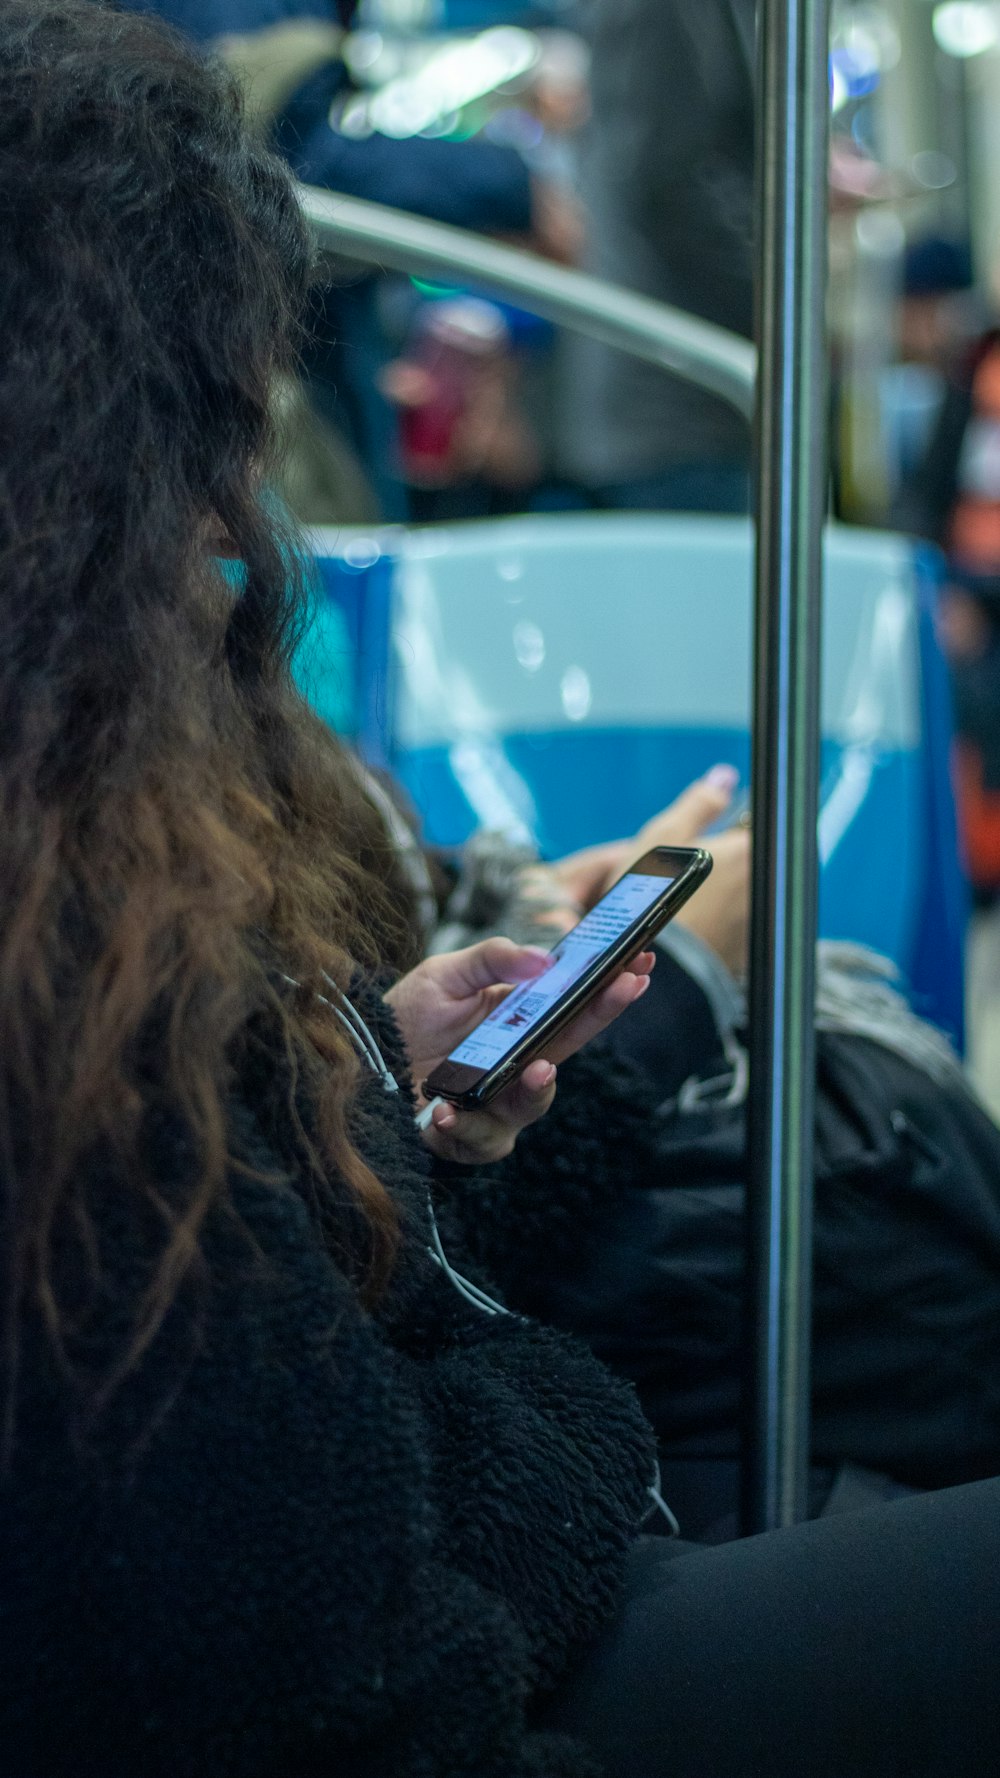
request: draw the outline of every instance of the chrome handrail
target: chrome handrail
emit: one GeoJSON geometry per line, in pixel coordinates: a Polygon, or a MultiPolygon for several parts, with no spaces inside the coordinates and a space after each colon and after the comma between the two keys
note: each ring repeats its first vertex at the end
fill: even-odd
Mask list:
{"type": "Polygon", "coordinates": [[[319,244],[340,256],[370,266],[426,277],[462,278],[523,303],[531,312],[653,364],[715,394],[749,419],[753,412],[757,353],[746,339],[669,306],[583,272],[553,264],[533,253],[505,246],[469,232],[335,192],[300,185],[299,198],[319,244]]]}

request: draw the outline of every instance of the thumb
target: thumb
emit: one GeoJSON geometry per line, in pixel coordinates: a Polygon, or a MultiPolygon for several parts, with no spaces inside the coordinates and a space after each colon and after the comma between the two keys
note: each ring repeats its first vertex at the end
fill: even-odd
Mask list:
{"type": "Polygon", "coordinates": [[[451,954],[449,961],[452,967],[451,992],[473,994],[497,984],[510,984],[532,980],[545,973],[550,961],[549,952],[533,946],[518,946],[507,938],[495,937],[451,954]]]}

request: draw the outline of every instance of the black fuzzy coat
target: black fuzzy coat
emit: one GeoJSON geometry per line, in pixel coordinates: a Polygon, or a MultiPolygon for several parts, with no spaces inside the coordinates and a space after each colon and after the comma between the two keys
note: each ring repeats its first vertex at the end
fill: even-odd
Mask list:
{"type": "MultiPolygon", "coordinates": [[[[633,1397],[573,1339],[511,1316],[489,1318],[463,1302],[427,1254],[429,1162],[413,1128],[409,1092],[389,1097],[372,1075],[359,1096],[355,1133],[365,1156],[399,1201],[407,1238],[389,1296],[374,1318],[364,1311],[337,1252],[336,1226],[320,1238],[306,1181],[276,1111],[272,1058],[262,1051],[248,1071],[232,1116],[239,1149],[259,1177],[240,1171],[232,1180],[236,1208],[209,1217],[200,1273],[182,1293],[145,1363],[82,1442],[71,1434],[70,1394],[42,1341],[27,1331],[14,1458],[0,1489],[0,1769],[11,1778],[440,1778],[581,1778],[593,1769],[577,1748],[528,1728],[532,1699],[550,1689],[614,1611],[627,1547],[644,1515],[654,1462],[651,1437],[633,1397]]],[[[458,1265],[461,1220],[474,1213],[478,1254],[516,1242],[525,1211],[513,1168],[490,1185],[451,1180],[439,1216],[446,1247],[458,1265]]],[[[108,1310],[91,1337],[95,1362],[115,1339],[115,1308],[143,1282],[143,1242],[99,1168],[86,1183],[103,1232],[108,1310]]],[[[547,1223],[586,1203],[587,1183],[569,1159],[523,1227],[524,1240],[544,1241],[547,1223]]],[[[390,1019],[380,1012],[382,1049],[398,1075],[406,1068],[390,1019]]],[[[158,1151],[165,1176],[184,1165],[175,1137],[165,1132],[158,1151]]],[[[589,1092],[586,1064],[569,1090],[589,1092]]]]}

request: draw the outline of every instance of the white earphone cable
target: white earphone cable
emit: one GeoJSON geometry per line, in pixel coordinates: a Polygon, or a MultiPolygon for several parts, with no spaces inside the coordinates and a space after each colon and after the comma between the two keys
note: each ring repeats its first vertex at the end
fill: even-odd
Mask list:
{"type": "MultiPolygon", "coordinates": [[[[324,977],[337,999],[337,1003],[319,996],[344,1026],[362,1057],[381,1080],[385,1091],[394,1094],[399,1092],[398,1084],[388,1067],[370,1029],[350,1001],[329,977],[324,977]]],[[[429,1190],[427,1200],[431,1237],[428,1254],[441,1269],[456,1292],[472,1307],[491,1316],[514,1316],[511,1310],[490,1296],[453,1267],[443,1247],[429,1190]]],[[[680,1536],[679,1523],[660,1492],[660,1471],[657,1463],[653,1484],[647,1489],[653,1508],[665,1518],[671,1536],[680,1536]]],[[[414,1119],[421,1132],[429,1127],[435,1106],[442,1101],[434,1099],[414,1119]]]]}

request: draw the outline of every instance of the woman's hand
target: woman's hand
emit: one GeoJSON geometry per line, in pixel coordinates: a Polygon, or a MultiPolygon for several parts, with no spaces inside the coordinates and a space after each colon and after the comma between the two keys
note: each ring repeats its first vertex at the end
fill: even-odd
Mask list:
{"type": "MultiPolygon", "coordinates": [[[[548,968],[548,953],[496,937],[460,951],[429,958],[398,981],[385,997],[401,1028],[418,1088],[433,1070],[517,983],[537,979],[548,968]]],[[[515,1081],[483,1109],[461,1110],[445,1102],[436,1107],[424,1139],[439,1157],[475,1166],[500,1159],[511,1151],[521,1130],[546,1112],[554,1099],[556,1066],[601,1032],[645,991],[655,959],[648,951],[637,957],[554,1039],[544,1058],[535,1059],[515,1081]]]]}

